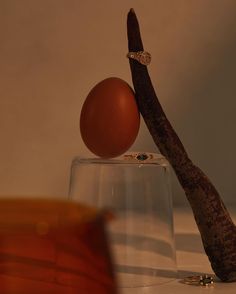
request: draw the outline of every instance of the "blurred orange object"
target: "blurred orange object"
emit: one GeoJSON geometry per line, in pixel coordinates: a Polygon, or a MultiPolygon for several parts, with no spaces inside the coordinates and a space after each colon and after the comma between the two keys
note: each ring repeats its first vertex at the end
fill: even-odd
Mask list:
{"type": "Polygon", "coordinates": [[[113,273],[111,258],[105,228],[106,217],[105,213],[100,212],[95,209],[82,205],[64,201],[56,200],[34,199],[4,199],[0,201],[0,294],[7,294],[93,294],[112,294],[116,293],[116,285],[113,273]]]}

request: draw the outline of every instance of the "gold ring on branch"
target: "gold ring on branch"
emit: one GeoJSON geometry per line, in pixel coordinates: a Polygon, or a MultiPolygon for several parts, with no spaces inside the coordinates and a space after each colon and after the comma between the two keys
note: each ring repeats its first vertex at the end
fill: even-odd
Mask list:
{"type": "Polygon", "coordinates": [[[213,284],[214,283],[213,278],[213,277],[206,274],[202,275],[200,275],[185,277],[183,280],[184,283],[190,285],[195,285],[208,286],[213,284]]]}
{"type": "Polygon", "coordinates": [[[135,52],[128,52],[127,57],[131,59],[133,59],[144,65],[149,65],[151,61],[151,54],[145,51],[139,51],[135,52]]]}

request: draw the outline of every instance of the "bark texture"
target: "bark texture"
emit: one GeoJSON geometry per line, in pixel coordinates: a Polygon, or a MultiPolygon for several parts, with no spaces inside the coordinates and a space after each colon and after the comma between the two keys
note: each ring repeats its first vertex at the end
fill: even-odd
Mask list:
{"type": "MultiPolygon", "coordinates": [[[[146,66],[141,64],[133,59],[129,59],[133,83],[136,94],[137,103],[140,111],[156,145],[157,145],[161,153],[168,159],[174,170],[192,208],[194,216],[200,232],[205,250],[211,263],[212,268],[217,276],[224,282],[229,282],[236,281],[236,228],[220,196],[214,186],[207,177],[190,159],[184,147],[167,118],[158,99],[153,86],[146,66]]],[[[143,51],[143,46],[138,21],[133,8],[128,13],[127,25],[128,37],[128,45],[129,51],[143,51]]]]}

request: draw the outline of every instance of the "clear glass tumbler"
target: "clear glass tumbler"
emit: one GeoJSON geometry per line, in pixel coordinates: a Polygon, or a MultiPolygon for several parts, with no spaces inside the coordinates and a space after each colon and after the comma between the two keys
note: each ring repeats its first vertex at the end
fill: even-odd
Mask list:
{"type": "Polygon", "coordinates": [[[110,237],[111,245],[118,282],[118,286],[123,287],[141,287],[145,286],[158,285],[175,279],[177,273],[176,269],[175,246],[173,234],[173,220],[172,199],[170,183],[170,175],[169,164],[165,158],[159,154],[149,153],[128,153],[120,157],[113,159],[89,158],[83,158],[77,157],[73,160],[71,168],[69,196],[70,200],[86,203],[95,206],[112,210],[115,216],[114,220],[110,222],[108,228],[110,237]]]}

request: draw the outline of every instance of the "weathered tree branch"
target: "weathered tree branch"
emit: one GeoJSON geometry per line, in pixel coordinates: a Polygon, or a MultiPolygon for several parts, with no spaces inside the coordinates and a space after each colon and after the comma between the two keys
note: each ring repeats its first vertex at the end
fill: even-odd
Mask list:
{"type": "MultiPolygon", "coordinates": [[[[185,192],[194,214],[195,219],[199,229],[204,247],[212,266],[213,270],[220,279],[225,282],[236,281],[236,228],[216,189],[204,173],[196,166],[192,162],[189,158],[181,142],[166,116],[157,97],[154,89],[146,66],[133,59],[129,59],[133,83],[136,94],[137,103],[140,111],[156,145],[157,145],[160,151],[168,160],[172,166],[185,192]]],[[[138,21],[133,8],[128,14],[127,25],[129,51],[143,51],[143,46],[138,21]]]]}

